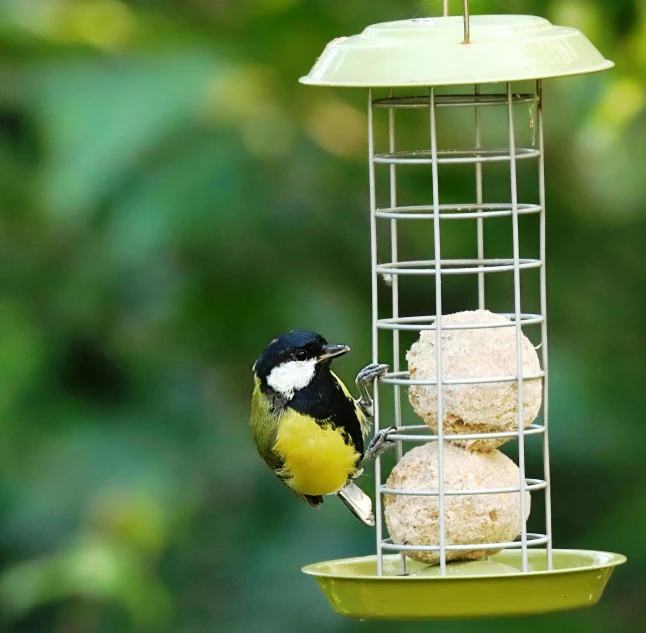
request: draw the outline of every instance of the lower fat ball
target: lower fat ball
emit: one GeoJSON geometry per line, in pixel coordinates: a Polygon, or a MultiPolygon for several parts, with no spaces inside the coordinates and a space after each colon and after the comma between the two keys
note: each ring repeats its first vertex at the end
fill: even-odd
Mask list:
{"type": "MultiPolygon", "coordinates": [[[[511,321],[505,317],[485,310],[460,312],[442,317],[442,327],[472,325],[503,325],[503,327],[482,327],[467,329],[442,329],[442,379],[455,379],[488,378],[517,375],[516,330],[511,321]]],[[[443,385],[444,434],[490,433],[514,431],[518,430],[518,384],[514,381],[477,384],[443,385]]],[[[436,352],[436,333],[433,329],[422,332],[418,341],[413,344],[407,354],[411,378],[433,380],[437,379],[436,352]]],[[[409,399],[414,410],[433,430],[437,431],[437,387],[433,385],[412,385],[409,390],[409,399]]],[[[534,421],[540,409],[542,398],[542,383],[540,378],[523,380],[523,422],[525,427],[534,421]]],[[[537,375],[541,370],[537,352],[524,334],[522,340],[523,375],[537,375]]],[[[464,440],[457,443],[471,450],[489,450],[503,444],[507,439],[493,438],[480,440],[464,440]]]]}
{"type": "MultiPolygon", "coordinates": [[[[472,495],[450,495],[445,497],[445,541],[447,545],[512,542],[521,530],[519,493],[496,493],[472,495]]],[[[497,450],[476,454],[445,441],[444,448],[444,490],[470,490],[515,487],[519,486],[519,470],[513,461],[497,450]]],[[[401,545],[439,546],[439,502],[437,496],[386,495],[384,499],[385,520],[393,543],[401,545]]],[[[438,490],[438,443],[434,442],[413,449],[406,453],[390,474],[387,483],[388,488],[402,490],[438,490]]],[[[446,551],[446,560],[476,560],[493,554],[501,550],[474,550],[470,551],[446,551]]],[[[406,555],[415,561],[431,564],[439,563],[439,552],[407,551],[406,555]]],[[[529,516],[531,496],[526,492],[526,515],[529,516]]]]}

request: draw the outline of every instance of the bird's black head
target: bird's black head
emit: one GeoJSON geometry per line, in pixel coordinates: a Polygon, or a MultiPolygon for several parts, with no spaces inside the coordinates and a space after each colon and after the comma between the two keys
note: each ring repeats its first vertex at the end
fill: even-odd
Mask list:
{"type": "Polygon", "coordinates": [[[278,393],[291,398],[295,391],[307,387],[318,372],[328,367],[332,359],[349,351],[349,347],[342,345],[331,345],[319,334],[305,330],[294,330],[274,338],[265,348],[253,367],[254,371],[264,387],[268,387],[278,393]]]}

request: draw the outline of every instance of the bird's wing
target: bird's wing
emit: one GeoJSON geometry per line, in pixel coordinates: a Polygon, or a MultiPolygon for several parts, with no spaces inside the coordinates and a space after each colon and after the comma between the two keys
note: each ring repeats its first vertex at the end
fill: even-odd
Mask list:
{"type": "Polygon", "coordinates": [[[271,469],[275,472],[281,469],[284,465],[282,459],[273,450],[276,440],[279,422],[279,417],[275,413],[271,411],[271,401],[261,393],[259,379],[256,376],[252,400],[251,414],[250,423],[255,443],[259,454],[271,469]]]}
{"type": "Polygon", "coordinates": [[[365,438],[371,433],[372,425],[370,421],[366,416],[355,398],[351,394],[341,379],[333,372],[330,372],[345,396],[352,404],[355,414],[360,426],[362,436],[365,438]]]}

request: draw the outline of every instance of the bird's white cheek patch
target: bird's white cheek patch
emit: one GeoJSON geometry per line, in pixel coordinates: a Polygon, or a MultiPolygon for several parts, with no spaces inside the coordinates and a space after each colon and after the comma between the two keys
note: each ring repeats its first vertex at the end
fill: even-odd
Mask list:
{"type": "Polygon", "coordinates": [[[311,381],[314,376],[316,361],[315,359],[300,361],[288,361],[274,368],[269,375],[267,379],[268,385],[274,390],[284,395],[292,396],[294,392],[307,386],[311,381]]]}

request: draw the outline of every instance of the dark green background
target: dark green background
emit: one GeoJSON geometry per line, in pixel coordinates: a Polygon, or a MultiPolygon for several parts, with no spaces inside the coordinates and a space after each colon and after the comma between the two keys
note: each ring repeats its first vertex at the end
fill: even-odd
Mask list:
{"type": "MultiPolygon", "coordinates": [[[[442,2],[410,0],[0,0],[0,629],[9,633],[207,632],[492,631],[635,632],[646,625],[646,501],[644,478],[646,215],[646,4],[635,1],[472,1],[472,12],[533,13],[583,29],[617,68],[601,75],[549,81],[546,90],[553,509],[556,546],[621,551],[631,560],[615,574],[600,606],[583,612],[522,620],[420,624],[359,624],[335,615],[300,567],[309,562],[373,552],[373,535],[332,499],[316,514],[281,488],[255,454],[247,426],[251,363],[271,336],[294,327],[310,327],[354,349],[336,368],[347,381],[369,359],[370,327],[364,93],[307,88],[298,83],[329,40],[378,21],[438,14],[442,2]]],[[[470,199],[472,182],[449,172],[444,191],[448,198],[470,199]]],[[[448,253],[471,248],[473,236],[451,227],[443,240],[448,253]]],[[[472,288],[448,288],[447,309],[471,308],[472,288]]],[[[490,200],[506,196],[504,173],[493,170],[484,190],[490,200]]],[[[405,186],[416,199],[428,199],[428,175],[421,172],[405,186]]],[[[448,124],[442,131],[444,143],[468,147],[471,138],[448,124]]],[[[490,245],[508,246],[508,227],[491,224],[490,245]]],[[[423,234],[403,236],[401,249],[419,250],[428,243],[423,234]]],[[[429,298],[412,288],[402,291],[411,310],[429,298]]],[[[419,143],[419,128],[402,121],[402,138],[419,143]]],[[[536,521],[540,516],[540,495],[535,495],[536,521]]]]}

